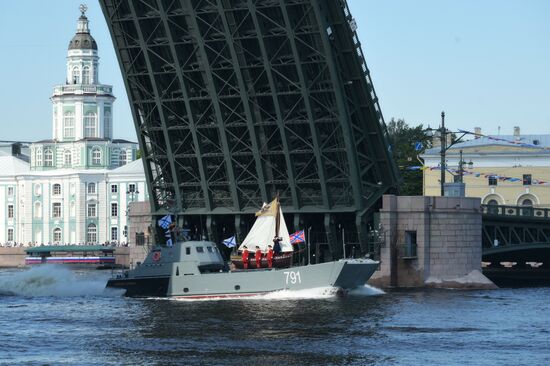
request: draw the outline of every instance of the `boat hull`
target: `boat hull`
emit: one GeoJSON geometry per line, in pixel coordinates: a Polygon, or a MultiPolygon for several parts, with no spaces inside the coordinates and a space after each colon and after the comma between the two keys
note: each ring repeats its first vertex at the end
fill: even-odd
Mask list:
{"type": "Polygon", "coordinates": [[[348,290],[364,285],[378,267],[378,262],[365,259],[351,259],[283,269],[255,269],[239,271],[186,274],[178,268],[176,276],[174,271],[163,276],[149,276],[140,274],[139,268],[128,272],[128,276],[109,280],[107,287],[126,289],[126,296],[135,297],[167,297],[192,299],[205,298],[241,297],[258,295],[283,290],[297,291],[323,287],[333,287],[337,289],[348,290]]]}

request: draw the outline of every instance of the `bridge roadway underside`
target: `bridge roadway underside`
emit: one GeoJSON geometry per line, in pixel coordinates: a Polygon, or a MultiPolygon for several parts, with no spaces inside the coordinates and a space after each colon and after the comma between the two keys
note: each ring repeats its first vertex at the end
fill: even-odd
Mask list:
{"type": "Polygon", "coordinates": [[[321,243],[331,243],[330,253],[336,257],[341,255],[340,237],[356,241],[364,252],[367,245],[367,229],[384,193],[395,193],[398,182],[398,174],[390,150],[384,121],[356,31],[356,24],[344,0],[99,0],[112,37],[128,95],[144,163],[153,216],[175,214],[182,225],[213,240],[237,234],[238,242],[254,220],[253,212],[278,194],[292,230],[311,228],[322,237],[321,243]]]}

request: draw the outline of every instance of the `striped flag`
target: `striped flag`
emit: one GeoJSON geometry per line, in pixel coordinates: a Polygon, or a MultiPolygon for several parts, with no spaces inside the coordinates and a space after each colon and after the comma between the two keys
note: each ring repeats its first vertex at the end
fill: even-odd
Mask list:
{"type": "Polygon", "coordinates": [[[236,246],[236,238],[237,237],[233,236],[224,240],[223,239],[223,244],[229,248],[232,248],[236,246]]]}
{"type": "Polygon", "coordinates": [[[305,242],[305,237],[304,230],[300,230],[302,231],[298,231],[290,235],[290,243],[295,244],[293,243],[305,242]]]}

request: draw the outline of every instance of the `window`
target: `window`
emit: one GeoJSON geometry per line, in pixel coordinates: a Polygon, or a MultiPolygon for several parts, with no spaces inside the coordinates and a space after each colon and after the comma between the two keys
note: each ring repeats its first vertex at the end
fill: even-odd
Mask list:
{"type": "Polygon", "coordinates": [[[90,217],[96,217],[96,207],[97,207],[95,203],[92,203],[88,204],[87,216],[90,217]]]}
{"type": "Polygon", "coordinates": [[[129,184],[128,187],[128,193],[132,193],[136,192],[136,185],[134,184],[129,184]]]}
{"type": "Polygon", "coordinates": [[[212,247],[208,246],[207,249],[208,252],[211,253],[213,252],[212,247]]]}
{"type": "Polygon", "coordinates": [[[524,199],[521,204],[523,206],[532,207],[533,205],[533,201],[530,199],[524,199]]]}
{"type": "Polygon", "coordinates": [[[87,193],[90,194],[95,194],[96,192],[96,184],[94,183],[88,183],[87,188],[87,193]]]}
{"type": "Polygon", "coordinates": [[[190,247],[186,247],[186,255],[190,255],[191,253],[191,248],[190,247]]]}
{"type": "Polygon", "coordinates": [[[197,254],[198,253],[204,253],[204,248],[202,247],[196,247],[197,254]]]}
{"type": "Polygon", "coordinates": [[[7,192],[8,196],[13,196],[14,194],[14,187],[11,187],[11,186],[7,188],[7,192]]]}
{"type": "Polygon", "coordinates": [[[97,123],[96,114],[92,112],[90,112],[85,114],[84,121],[84,137],[86,138],[90,138],[97,137],[96,131],[97,129],[97,123]]]}
{"type": "Polygon", "coordinates": [[[34,193],[36,196],[40,196],[41,194],[41,185],[39,184],[35,184],[34,187],[34,193]]]}
{"type": "Polygon", "coordinates": [[[47,147],[44,151],[44,166],[51,167],[53,166],[53,153],[52,149],[48,148],[47,147]]]}
{"type": "Polygon", "coordinates": [[[8,205],[8,218],[14,218],[14,206],[12,205],[8,205]]]}
{"type": "Polygon", "coordinates": [[[111,137],[112,135],[112,120],[111,115],[109,112],[105,112],[104,115],[104,121],[105,137],[111,137]]]}
{"type": "Polygon", "coordinates": [[[80,74],[79,69],[78,67],[74,67],[72,71],[72,80],[74,84],[78,84],[80,81],[80,74]]]}
{"type": "Polygon", "coordinates": [[[119,161],[119,165],[122,166],[126,164],[127,162],[127,154],[126,150],[121,150],[120,152],[119,161]]]}
{"type": "Polygon", "coordinates": [[[41,207],[41,203],[38,201],[37,201],[34,206],[34,217],[36,218],[40,218],[42,216],[41,207]]]}
{"type": "Polygon", "coordinates": [[[488,178],[488,182],[489,186],[497,186],[498,179],[494,176],[489,176],[488,178]]]}
{"type": "Polygon", "coordinates": [[[405,234],[405,240],[406,240],[404,257],[413,258],[417,257],[417,232],[415,231],[406,231],[405,234]]]}
{"type": "Polygon", "coordinates": [[[53,241],[57,243],[61,242],[61,229],[59,228],[55,228],[53,231],[53,241]]]}
{"type": "Polygon", "coordinates": [[[87,66],[85,66],[82,71],[82,83],[85,84],[90,84],[90,68],[87,66]]]}
{"type": "Polygon", "coordinates": [[[117,193],[118,191],[118,185],[114,184],[112,184],[111,187],[111,193],[117,193]]]}
{"type": "Polygon", "coordinates": [[[101,165],[101,150],[98,148],[93,148],[92,151],[92,164],[95,165],[101,165]]]}
{"type": "Polygon", "coordinates": [[[65,112],[63,116],[63,130],[64,138],[74,138],[75,136],[75,116],[73,112],[65,112]]]}
{"type": "Polygon", "coordinates": [[[523,183],[524,187],[526,185],[531,185],[532,179],[532,178],[531,174],[524,174],[523,177],[523,183]]]}
{"type": "Polygon", "coordinates": [[[116,203],[111,203],[111,216],[113,217],[117,217],[118,215],[118,204],[116,203]]]}
{"type": "Polygon", "coordinates": [[[8,228],[7,231],[7,241],[9,242],[13,242],[14,240],[14,229],[12,228],[8,228]]]}
{"type": "Polygon", "coordinates": [[[39,147],[36,151],[36,158],[35,165],[37,166],[41,166],[42,164],[42,151],[39,147]]]}
{"type": "Polygon", "coordinates": [[[61,216],[61,203],[57,203],[57,202],[52,204],[52,216],[56,218],[62,217],[61,216]]]}
{"type": "Polygon", "coordinates": [[[145,236],[143,232],[140,232],[135,234],[136,238],[136,245],[142,246],[145,245],[145,236]]]}
{"type": "Polygon", "coordinates": [[[68,167],[70,167],[72,164],[72,154],[70,150],[65,150],[64,153],[64,165],[68,167]]]}
{"type": "Polygon", "coordinates": [[[97,228],[95,224],[89,224],[87,230],[87,242],[90,243],[96,243],[97,241],[97,228]]]}
{"type": "Polygon", "coordinates": [[[53,195],[61,195],[61,185],[59,184],[54,184],[52,189],[53,195]]]}
{"type": "Polygon", "coordinates": [[[113,241],[117,241],[118,239],[118,227],[112,227],[111,230],[111,240],[113,241]]]}

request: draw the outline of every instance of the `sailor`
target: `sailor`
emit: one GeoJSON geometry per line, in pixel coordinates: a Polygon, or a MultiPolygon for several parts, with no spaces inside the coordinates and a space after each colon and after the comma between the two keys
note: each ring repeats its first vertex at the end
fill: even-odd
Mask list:
{"type": "Polygon", "coordinates": [[[262,254],[261,250],[259,246],[256,246],[255,257],[256,264],[256,268],[259,269],[261,266],[261,262],[262,254]]]}
{"type": "Polygon", "coordinates": [[[248,262],[249,252],[247,248],[247,246],[243,246],[242,257],[243,268],[246,269],[248,269],[248,262]]]}
{"type": "Polygon", "coordinates": [[[272,268],[273,261],[273,257],[274,253],[273,249],[271,245],[268,245],[267,260],[268,264],[268,268],[272,268]]]}

